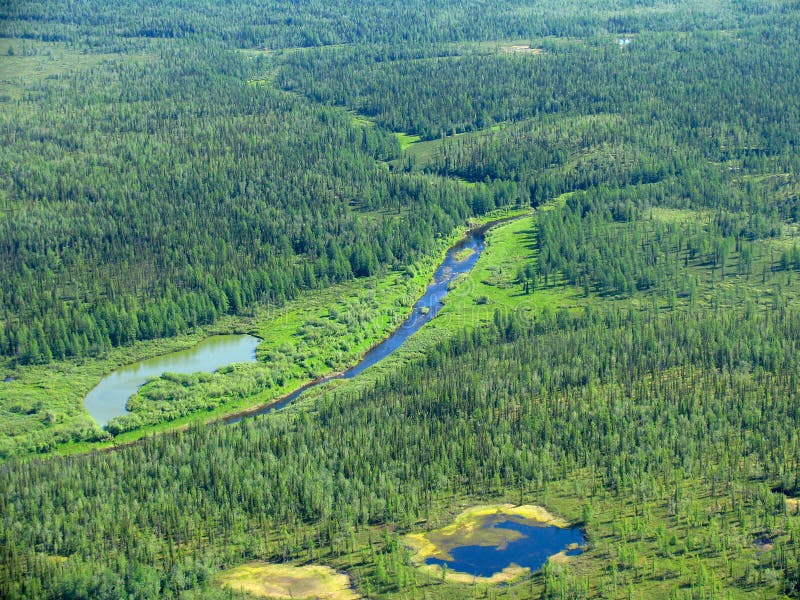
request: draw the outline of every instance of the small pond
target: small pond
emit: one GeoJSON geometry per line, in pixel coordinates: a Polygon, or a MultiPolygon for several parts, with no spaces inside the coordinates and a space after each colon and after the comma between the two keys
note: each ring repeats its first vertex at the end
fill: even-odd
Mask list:
{"type": "Polygon", "coordinates": [[[563,551],[568,555],[581,554],[581,547],[585,541],[582,531],[578,527],[564,528],[512,516],[501,515],[487,518],[481,526],[482,530],[496,530],[487,533],[487,538],[500,541],[495,545],[471,545],[457,546],[449,550],[451,560],[429,557],[424,564],[441,566],[446,565],[448,570],[456,571],[479,577],[490,577],[512,565],[529,568],[533,572],[540,570],[549,558],[563,551]]]}
{"type": "Polygon", "coordinates": [[[167,372],[186,374],[201,372],[212,372],[230,364],[256,361],[256,348],[261,340],[249,335],[220,335],[207,338],[192,348],[137,362],[120,368],[105,377],[84,399],[85,408],[96,421],[103,427],[113,418],[127,413],[126,405],[128,400],[143,385],[149,380],[158,377],[167,372]]]}
{"type": "Polygon", "coordinates": [[[511,581],[527,573],[539,571],[549,559],[562,561],[583,551],[586,541],[583,530],[552,514],[542,506],[528,505],[495,504],[469,507],[455,517],[453,521],[439,529],[407,534],[403,540],[412,552],[412,561],[422,569],[431,573],[443,574],[450,580],[471,583],[478,579],[485,583],[497,584],[511,581]]]}

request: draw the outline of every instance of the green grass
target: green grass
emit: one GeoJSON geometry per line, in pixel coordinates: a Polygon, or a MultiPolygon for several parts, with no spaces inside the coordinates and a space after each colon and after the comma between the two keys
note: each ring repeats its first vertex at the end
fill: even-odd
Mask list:
{"type": "MultiPolygon", "coordinates": [[[[406,134],[396,134],[401,143],[401,147],[404,153],[404,157],[410,158],[412,162],[411,171],[416,172],[421,171],[432,164],[434,158],[445,141],[479,135],[486,132],[496,131],[503,127],[504,123],[498,123],[481,130],[453,134],[432,140],[423,140],[418,136],[406,136],[406,134]],[[416,138],[415,140],[404,143],[400,136],[410,140],[416,138]]],[[[403,159],[399,159],[391,162],[397,168],[402,167],[403,163],[403,159]]]]}
{"type": "MultiPolygon", "coordinates": [[[[612,302],[639,310],[649,309],[656,306],[663,310],[686,308],[693,302],[698,306],[723,308],[738,306],[750,300],[761,306],[772,305],[776,302],[797,303],[800,299],[796,285],[791,285],[800,275],[790,272],[773,272],[771,264],[778,260],[781,240],[760,240],[753,242],[754,261],[751,276],[736,275],[737,253],[731,253],[724,277],[709,265],[698,261],[690,261],[684,272],[698,284],[696,298],[685,296],[673,298],[657,290],[638,292],[630,297],[603,296],[591,291],[588,297],[582,288],[566,285],[562,277],[556,276],[547,286],[541,285],[530,294],[525,294],[517,275],[520,265],[536,260],[537,252],[535,245],[536,217],[535,213],[495,227],[486,236],[487,247],[470,273],[456,280],[438,316],[416,333],[392,355],[351,380],[336,380],[307,393],[292,406],[289,411],[308,410],[319,395],[331,390],[367,389],[370,385],[400,368],[403,364],[424,358],[429,347],[464,329],[470,330],[484,326],[493,319],[496,311],[521,315],[531,319],[545,311],[555,315],[559,310],[578,311],[612,302]],[[775,249],[770,263],[770,247],[775,249]]],[[[708,213],[688,210],[653,209],[641,217],[654,223],[687,223],[708,226],[708,213]]],[[[567,192],[536,211],[550,211],[564,205],[571,194],[567,192]]]]}
{"type": "Polygon", "coordinates": [[[445,298],[445,305],[434,319],[409,338],[407,342],[393,354],[352,380],[336,380],[305,394],[290,410],[305,410],[312,406],[316,397],[327,390],[336,389],[367,388],[374,382],[396,370],[406,363],[424,357],[428,348],[463,329],[473,329],[490,323],[497,309],[522,313],[532,317],[543,310],[555,311],[561,308],[573,309],[585,305],[587,301],[580,289],[561,285],[539,290],[532,294],[524,294],[521,285],[516,282],[518,265],[535,258],[534,238],[535,216],[520,211],[507,213],[521,218],[494,227],[487,233],[485,250],[470,273],[457,280],[457,284],[445,298]]]}
{"type": "Polygon", "coordinates": [[[679,209],[660,207],[655,207],[648,210],[648,214],[651,219],[657,220],[665,223],[676,224],[680,224],[696,222],[706,222],[711,215],[706,213],[701,214],[697,211],[689,209],[679,209]]]}
{"type": "Polygon", "coordinates": [[[402,150],[404,151],[412,145],[420,142],[422,138],[418,135],[409,134],[400,132],[395,132],[395,135],[397,138],[402,150]]]}
{"type": "MultiPolygon", "coordinates": [[[[164,432],[199,421],[205,422],[274,401],[316,378],[341,370],[354,363],[371,347],[387,336],[403,319],[416,297],[421,294],[435,265],[434,260],[406,273],[393,273],[386,277],[350,282],[317,292],[312,292],[280,309],[262,309],[254,318],[240,321],[246,331],[263,339],[257,350],[258,362],[238,365],[232,370],[223,368],[211,376],[187,386],[161,378],[144,386],[135,399],[138,405],[134,413],[154,422],[116,436],[113,443],[125,443],[149,434],[164,432]],[[163,405],[173,406],[178,393],[182,393],[188,414],[162,423],[163,405]],[[168,399],[160,402],[156,398],[166,395],[168,399]]],[[[84,443],[62,448],[62,452],[83,451],[88,448],[84,443]]]]}
{"type": "MultiPolygon", "coordinates": [[[[103,357],[61,361],[39,366],[15,366],[9,361],[0,365],[0,375],[14,377],[13,383],[0,383],[0,458],[52,452],[71,454],[132,442],[142,437],[214,420],[275,401],[315,379],[346,369],[399,326],[423,291],[447,249],[463,234],[463,228],[440,242],[440,250],[409,268],[380,277],[356,280],[303,294],[301,298],[278,308],[261,306],[253,317],[224,317],[212,325],[178,337],[136,343],[129,347],[113,349],[103,357]],[[83,398],[105,376],[120,366],[191,347],[210,334],[250,333],[263,339],[257,350],[258,362],[221,369],[208,378],[158,379],[144,386],[132,400],[134,416],[123,429],[138,425],[111,438],[97,426],[83,407],[83,398]]],[[[507,209],[473,221],[476,225],[521,212],[507,209]]]]}
{"type": "MultiPolygon", "coordinates": [[[[188,348],[215,331],[209,329],[178,337],[138,343],[130,347],[114,349],[103,358],[60,361],[47,365],[16,367],[9,362],[0,366],[1,372],[13,377],[13,382],[0,385],[0,457],[21,453],[51,450],[58,444],[70,443],[77,439],[94,439],[103,437],[102,433],[83,407],[83,398],[100,380],[104,375],[118,367],[146,358],[188,348]]],[[[221,331],[237,329],[232,319],[224,319],[216,325],[221,331]]]]}
{"type": "MultiPolygon", "coordinates": [[[[1,372],[19,379],[0,388],[0,456],[56,450],[60,453],[72,453],[134,441],[140,437],[215,419],[274,401],[310,381],[350,367],[371,347],[387,337],[407,314],[455,236],[442,242],[440,253],[403,272],[393,272],[384,277],[356,281],[309,293],[279,309],[263,307],[251,318],[224,318],[213,326],[176,338],[140,343],[128,348],[115,349],[105,357],[14,369],[7,363],[1,372]],[[187,381],[160,379],[144,387],[136,400],[141,425],[110,440],[92,441],[103,436],[83,409],[82,398],[106,374],[122,364],[186,348],[215,333],[251,333],[264,339],[258,350],[259,362],[221,370],[208,379],[187,381]]],[[[526,295],[518,279],[519,266],[535,259],[535,216],[526,216],[494,228],[487,233],[487,248],[472,271],[456,283],[438,317],[409,339],[396,353],[351,381],[338,380],[321,387],[364,386],[408,361],[424,356],[430,346],[462,329],[472,329],[489,323],[497,310],[534,317],[543,311],[576,310],[610,301],[629,304],[634,309],[658,306],[666,310],[694,303],[722,308],[753,300],[762,305],[800,301],[792,281],[798,274],[772,271],[770,260],[777,261],[779,240],[754,241],[752,276],[736,276],[737,253],[732,253],[724,277],[708,265],[689,260],[684,272],[698,284],[696,297],[667,298],[656,292],[639,293],[627,298],[607,298],[565,285],[558,278],[526,295]]],[[[655,223],[707,223],[707,215],[686,210],[653,209],[642,217],[655,223]]],[[[307,394],[290,411],[307,409],[324,390],[319,388],[307,394]]],[[[518,210],[487,216],[479,221],[525,213],[518,210]]],[[[566,194],[540,210],[551,210],[566,201],[566,194]]]]}
{"type": "Polygon", "coordinates": [[[56,444],[60,452],[81,452],[99,445],[84,441],[103,437],[102,433],[83,408],[83,398],[106,374],[123,365],[190,347],[209,335],[224,333],[250,333],[264,339],[258,349],[259,362],[240,366],[232,372],[222,368],[209,380],[186,387],[159,379],[141,389],[139,413],[146,418],[158,407],[147,399],[149,391],[179,386],[188,396],[187,407],[198,401],[203,407],[166,423],[153,423],[102,442],[101,446],[132,441],[142,436],[181,427],[198,420],[206,421],[274,400],[317,377],[346,367],[389,333],[400,322],[423,289],[438,260],[432,257],[403,273],[392,273],[386,277],[354,281],[309,293],[279,309],[261,308],[253,318],[222,318],[213,326],[173,338],[138,343],[128,348],[118,348],[99,358],[55,362],[48,365],[13,368],[8,362],[2,372],[16,378],[12,383],[0,384],[0,455],[8,456],[19,452],[49,450],[56,444]],[[263,391],[254,391],[254,382],[265,375],[273,383],[263,391]],[[215,390],[217,402],[208,410],[209,394],[215,390]]]}
{"type": "Polygon", "coordinates": [[[487,249],[465,281],[448,295],[445,306],[440,313],[441,326],[447,325],[451,329],[478,327],[490,321],[496,310],[529,312],[539,310],[547,306],[571,306],[578,302],[578,289],[558,288],[546,289],[533,294],[524,294],[521,286],[517,284],[517,270],[520,265],[535,259],[534,217],[526,217],[489,231],[486,238],[487,249]]]}
{"type": "Polygon", "coordinates": [[[419,141],[403,148],[406,157],[411,157],[413,166],[411,170],[420,171],[429,165],[436,153],[443,143],[441,138],[433,140],[419,141]]]}
{"type": "MultiPolygon", "coordinates": [[[[402,132],[393,132],[400,145],[404,158],[395,159],[387,162],[395,169],[401,169],[406,167],[406,159],[411,158],[411,172],[420,172],[430,165],[443,143],[450,139],[479,135],[487,132],[496,131],[503,127],[505,123],[497,123],[480,130],[452,134],[432,140],[423,140],[421,136],[402,132]]],[[[376,127],[375,121],[352,110],[347,111],[351,116],[351,121],[354,126],[363,127],[376,127]]],[[[473,182],[465,182],[473,186],[473,182]]]]}
{"type": "Polygon", "coordinates": [[[123,55],[110,53],[83,53],[69,47],[65,44],[53,42],[41,42],[11,38],[0,39],[0,98],[21,100],[26,90],[47,79],[54,79],[65,74],[89,68],[107,60],[146,60],[146,54],[129,54],[123,55]]]}

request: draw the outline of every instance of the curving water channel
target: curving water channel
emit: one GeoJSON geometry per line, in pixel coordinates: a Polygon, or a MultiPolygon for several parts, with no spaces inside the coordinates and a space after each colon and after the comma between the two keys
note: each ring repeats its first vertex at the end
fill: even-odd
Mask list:
{"type": "Polygon", "coordinates": [[[187,374],[199,372],[212,372],[224,366],[242,362],[256,362],[256,346],[261,342],[258,338],[248,335],[219,335],[209,337],[189,349],[160,356],[130,364],[116,370],[102,380],[84,399],[85,408],[101,426],[105,426],[112,418],[127,414],[126,406],[128,399],[149,380],[168,372],[187,374]]]}
{"type": "MultiPolygon", "coordinates": [[[[113,418],[127,413],[126,405],[128,400],[146,382],[167,372],[181,373],[212,372],[224,366],[239,362],[252,362],[256,360],[255,350],[260,340],[250,335],[211,336],[190,349],[140,361],[116,370],[102,380],[84,399],[85,409],[103,427],[113,418]]],[[[484,235],[488,228],[502,221],[497,221],[470,231],[463,239],[450,248],[423,296],[414,306],[411,315],[384,341],[368,352],[358,364],[343,373],[318,380],[269,405],[228,417],[225,423],[239,422],[243,417],[263,414],[286,406],[310,389],[334,379],[350,379],[387,357],[404,344],[409,337],[437,315],[442,307],[442,301],[447,294],[449,285],[460,275],[468,272],[473,268],[485,247],[484,235]]]]}
{"type": "Polygon", "coordinates": [[[466,237],[449,249],[443,262],[437,269],[425,293],[414,306],[411,315],[393,332],[391,336],[368,352],[357,365],[340,374],[320,379],[302,387],[278,401],[260,408],[235,415],[225,419],[225,423],[235,423],[245,417],[263,414],[285,407],[310,389],[336,379],[350,379],[389,356],[404,344],[409,337],[437,315],[443,305],[442,302],[448,292],[449,285],[460,275],[471,271],[485,248],[484,236],[487,230],[500,222],[494,222],[468,232],[466,237]]]}

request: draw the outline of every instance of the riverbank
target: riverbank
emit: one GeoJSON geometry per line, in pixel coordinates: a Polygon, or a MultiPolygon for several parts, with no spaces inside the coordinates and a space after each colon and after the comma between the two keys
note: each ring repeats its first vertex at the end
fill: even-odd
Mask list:
{"type": "MultiPolygon", "coordinates": [[[[139,343],[125,348],[115,348],[102,358],[55,362],[44,366],[5,368],[16,380],[0,386],[0,459],[50,453],[69,454],[129,443],[145,436],[182,428],[194,423],[205,423],[272,402],[321,377],[345,370],[386,337],[407,317],[415,300],[420,297],[448,249],[466,232],[466,226],[440,242],[439,251],[414,265],[382,277],[355,280],[306,294],[280,308],[261,306],[252,317],[227,317],[187,335],[139,343]],[[263,340],[258,349],[258,363],[221,370],[209,378],[194,382],[159,379],[144,386],[133,400],[134,414],[123,419],[114,437],[101,430],[84,409],[83,398],[107,373],[130,363],[189,348],[212,334],[250,333],[263,340]],[[179,390],[184,414],[165,422],[163,416],[170,394],[179,390]]],[[[525,212],[493,213],[473,222],[472,227],[525,212]]]]}
{"type": "Polygon", "coordinates": [[[485,247],[484,236],[489,227],[501,224],[510,219],[506,218],[473,227],[447,251],[446,255],[434,273],[422,297],[417,300],[406,319],[387,337],[368,350],[361,358],[359,362],[345,371],[335,372],[320,378],[269,404],[229,416],[224,419],[227,423],[235,422],[249,416],[255,416],[286,406],[311,389],[336,379],[351,379],[367,369],[386,359],[405,344],[408,339],[428,323],[438,314],[447,295],[460,278],[467,275],[475,265],[485,247]]]}
{"type": "Polygon", "coordinates": [[[561,309],[572,310],[580,309],[592,302],[580,288],[562,285],[539,289],[527,295],[518,281],[518,269],[538,256],[535,247],[535,217],[531,215],[494,227],[485,234],[486,248],[474,268],[467,274],[457,279],[436,318],[410,338],[392,355],[354,380],[335,380],[306,394],[285,410],[307,410],[314,402],[317,395],[333,389],[346,393],[367,389],[407,364],[424,358],[428,349],[460,332],[479,328],[491,322],[496,312],[520,314],[532,318],[543,311],[554,313],[561,309]]]}

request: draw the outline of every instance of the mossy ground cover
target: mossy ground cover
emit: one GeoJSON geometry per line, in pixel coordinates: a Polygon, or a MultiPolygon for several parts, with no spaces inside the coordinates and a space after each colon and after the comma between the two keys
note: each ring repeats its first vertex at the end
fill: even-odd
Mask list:
{"type": "Polygon", "coordinates": [[[253,596],[278,599],[300,599],[311,598],[331,600],[355,600],[361,597],[352,590],[348,575],[337,573],[329,567],[319,565],[297,566],[254,562],[225,571],[217,577],[217,581],[220,586],[240,593],[247,593],[253,596]]]}

